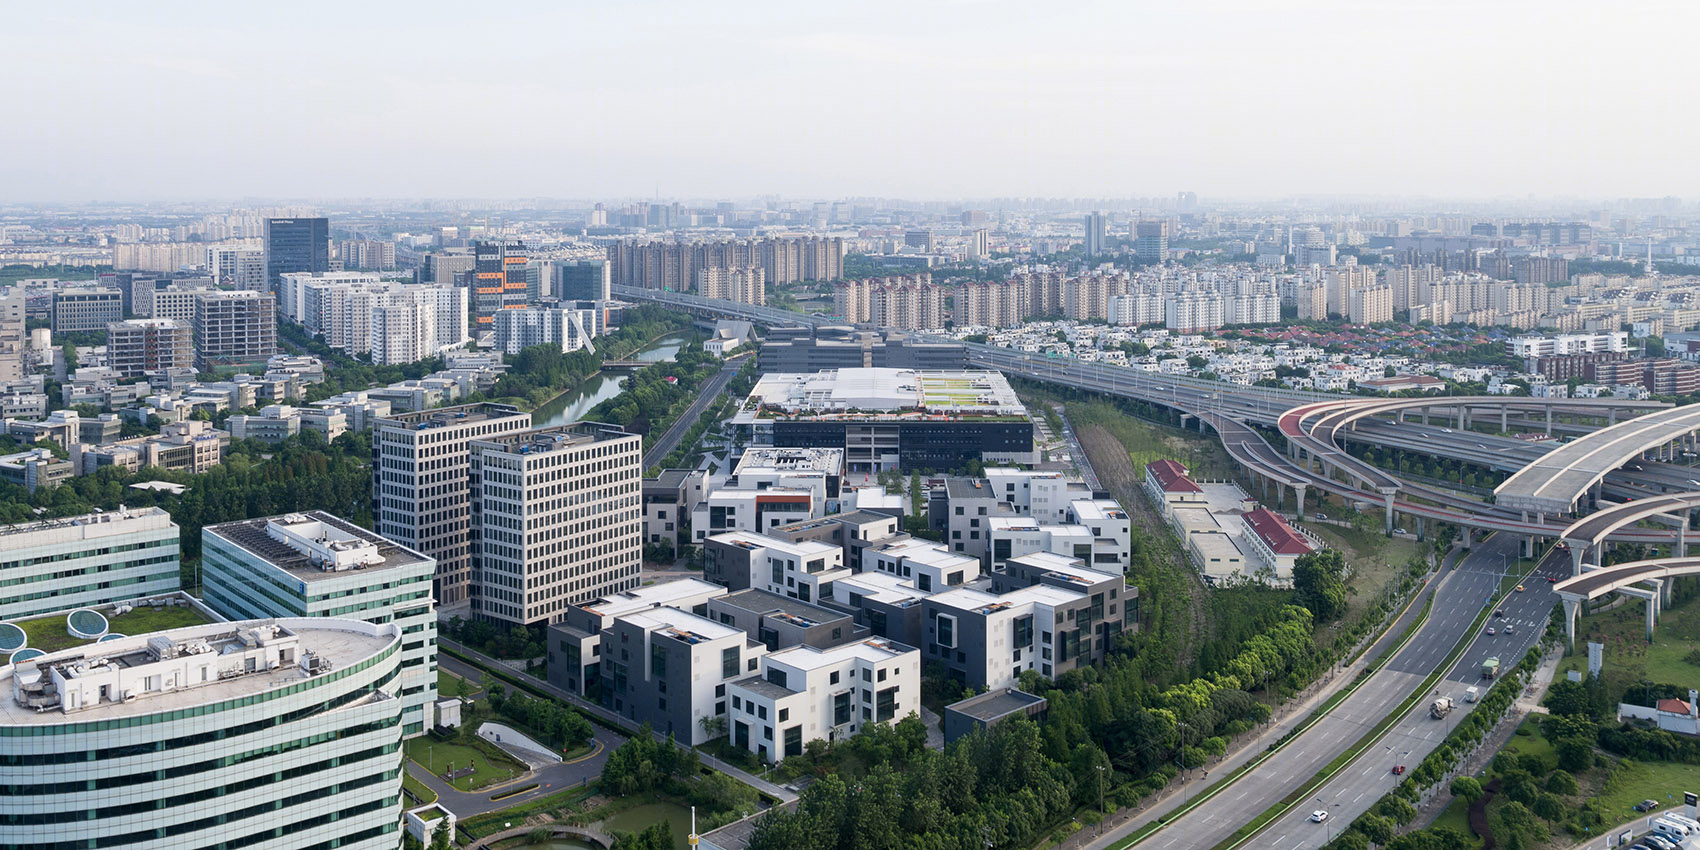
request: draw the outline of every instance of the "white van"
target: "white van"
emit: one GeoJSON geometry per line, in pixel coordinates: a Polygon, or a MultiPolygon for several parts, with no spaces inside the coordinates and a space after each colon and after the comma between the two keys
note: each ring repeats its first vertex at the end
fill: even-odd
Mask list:
{"type": "Polygon", "coordinates": [[[1660,817],[1652,822],[1651,833],[1666,837],[1681,844],[1689,836],[1691,831],[1684,825],[1664,817],[1660,817]]]}
{"type": "Polygon", "coordinates": [[[1684,826],[1688,828],[1691,834],[1700,834],[1700,821],[1682,814],[1676,813],[1669,813],[1661,816],[1663,818],[1684,826]]]}

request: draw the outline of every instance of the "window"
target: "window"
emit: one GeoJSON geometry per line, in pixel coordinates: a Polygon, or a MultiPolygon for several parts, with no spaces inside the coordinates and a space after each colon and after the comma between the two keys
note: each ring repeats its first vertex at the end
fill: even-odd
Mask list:
{"type": "Polygon", "coordinates": [[[728,647],[722,651],[722,679],[737,677],[739,670],[739,649],[735,647],[728,647]]]}
{"type": "Polygon", "coordinates": [[[789,718],[789,708],[782,708],[778,710],[778,715],[777,720],[780,722],[786,722],[789,718]]]}
{"type": "Polygon", "coordinates": [[[651,661],[651,674],[655,676],[666,676],[666,654],[665,647],[658,644],[652,646],[651,661]]]}
{"type": "Polygon", "coordinates": [[[787,757],[800,756],[803,750],[801,726],[794,726],[785,730],[784,735],[784,755],[787,757]]]}
{"type": "Polygon", "coordinates": [[[887,676],[887,669],[882,668],[877,671],[877,681],[882,682],[886,680],[887,676]]]}
{"type": "Polygon", "coordinates": [[[896,687],[879,690],[875,704],[876,720],[883,722],[892,719],[895,714],[896,706],[896,687]]]}
{"type": "Polygon", "coordinates": [[[734,710],[742,709],[743,705],[742,700],[740,696],[734,695],[732,698],[732,706],[734,710]]]}
{"type": "Polygon", "coordinates": [[[838,684],[840,681],[840,673],[837,671],[831,671],[829,678],[829,684],[834,685],[838,684]]]}
{"type": "Polygon", "coordinates": [[[781,687],[787,687],[787,674],[785,670],[774,667],[769,667],[766,677],[768,681],[781,687]]]}
{"type": "Polygon", "coordinates": [[[954,617],[940,614],[937,620],[937,643],[941,646],[952,648],[957,648],[956,627],[956,621],[954,617]]]}
{"type": "MultiPolygon", "coordinates": [[[[767,707],[764,705],[757,705],[757,715],[759,719],[766,720],[768,716],[767,707]]],[[[771,739],[771,730],[768,730],[768,738],[771,739]]]]}
{"type": "Polygon", "coordinates": [[[931,578],[928,574],[922,573],[916,576],[917,587],[920,591],[927,592],[932,590],[932,582],[931,578]]]}
{"type": "Polygon", "coordinates": [[[852,718],[852,709],[851,692],[847,691],[836,695],[833,700],[834,726],[848,724],[852,718]]]}

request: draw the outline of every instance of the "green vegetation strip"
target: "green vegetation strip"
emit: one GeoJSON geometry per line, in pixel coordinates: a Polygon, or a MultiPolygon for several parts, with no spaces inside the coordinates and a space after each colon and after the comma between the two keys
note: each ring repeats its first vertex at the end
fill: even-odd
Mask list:
{"type": "MultiPolygon", "coordinates": [[[[1214,846],[1211,850],[1231,850],[1258,834],[1270,823],[1291,810],[1374,744],[1395,724],[1429,695],[1429,691],[1457,662],[1472,643],[1492,611],[1504,602],[1503,595],[1498,603],[1484,607],[1444,661],[1394,710],[1355,743],[1316,774],[1308,782],[1238,830],[1233,835],[1214,846]]],[[[1534,574],[1532,569],[1525,579],[1534,574]]]]}
{"type": "MultiPolygon", "coordinates": [[[[439,653],[448,655],[475,667],[499,680],[539,698],[551,700],[560,700],[557,696],[538,687],[532,682],[526,681],[527,677],[521,676],[499,666],[486,666],[474,658],[440,640],[439,645],[439,653]]],[[[568,702],[573,708],[592,722],[628,737],[634,734],[631,729],[611,722],[597,712],[590,711],[568,702]]]]}
{"type": "MultiPolygon", "coordinates": [[[[1367,675],[1333,695],[1314,711],[1300,724],[1258,757],[1234,770],[1225,777],[1207,788],[1191,801],[1162,819],[1151,821],[1118,844],[1111,846],[1117,850],[1123,850],[1138,843],[1210,799],[1257,768],[1305,731],[1320,721],[1342,701],[1353,693],[1367,681],[1367,675]]],[[[1430,614],[1434,596],[1430,594],[1417,618],[1406,628],[1400,642],[1384,656],[1389,659],[1403,649],[1426,621],[1430,614]]]]}
{"type": "Polygon", "coordinates": [[[518,788],[490,797],[490,801],[497,802],[527,793],[540,787],[540,783],[534,782],[518,788]]]}
{"type": "Polygon", "coordinates": [[[520,822],[533,815],[545,812],[554,812],[589,798],[596,791],[593,785],[560,791],[508,808],[469,817],[459,822],[458,829],[473,839],[481,838],[502,830],[505,823],[520,822]]]}

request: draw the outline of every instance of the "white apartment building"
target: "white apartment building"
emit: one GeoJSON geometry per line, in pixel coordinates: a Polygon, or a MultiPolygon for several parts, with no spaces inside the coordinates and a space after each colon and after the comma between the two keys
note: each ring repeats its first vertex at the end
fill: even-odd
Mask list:
{"type": "Polygon", "coordinates": [[[765,271],[759,267],[737,268],[703,268],[697,270],[695,283],[698,294],[704,297],[757,305],[765,305],[765,271]]]}
{"type": "Polygon", "coordinates": [[[1171,295],[1165,306],[1165,328],[1182,333],[1199,333],[1216,329],[1227,323],[1225,298],[1218,292],[1202,290],[1189,290],[1171,295]]]}
{"type": "Polygon", "coordinates": [[[1522,358],[1531,358],[1605,352],[1621,353],[1629,350],[1628,333],[1623,331],[1587,334],[1563,334],[1552,336],[1524,335],[1506,341],[1506,353],[1512,356],[1522,358]]]}
{"type": "Polygon", "coordinates": [[[1273,292],[1238,294],[1227,299],[1228,313],[1227,319],[1229,324],[1275,324],[1281,322],[1279,297],[1273,292]]]}
{"type": "Polygon", "coordinates": [[[1112,296],[1108,299],[1107,314],[1109,323],[1113,325],[1143,325],[1164,323],[1166,314],[1164,298],[1160,293],[1143,289],[1123,295],[1112,296]]]}
{"type": "Polygon", "coordinates": [[[874,571],[912,582],[917,590],[928,593],[939,592],[946,588],[959,586],[977,579],[983,574],[980,559],[950,552],[945,546],[920,539],[909,539],[895,544],[871,550],[864,554],[864,571],[874,571]]]}
{"type": "Polygon", "coordinates": [[[1087,526],[1075,524],[1042,524],[1029,517],[1011,516],[994,516],[987,519],[989,566],[992,572],[1000,571],[1007,559],[1035,552],[1048,552],[1078,559],[1089,564],[1096,563],[1101,544],[1103,555],[1121,560],[1122,556],[1107,538],[1102,544],[1087,526]]]}
{"type": "Polygon", "coordinates": [[[203,601],[227,619],[242,620],[275,617],[344,617],[378,624],[393,623],[402,631],[402,656],[398,696],[403,703],[402,721],[404,737],[423,735],[433,725],[432,708],[437,699],[437,623],[431,590],[435,561],[326,512],[308,512],[203,527],[203,601]]]}
{"type": "Polygon", "coordinates": [[[98,654],[84,648],[67,649],[0,670],[0,780],[8,788],[0,803],[8,847],[121,847],[150,850],[239,846],[261,850],[392,850],[398,843],[403,700],[395,699],[401,686],[402,626],[343,619],[293,618],[203,625],[103,641],[98,654]]]}
{"type": "Polygon", "coordinates": [[[1355,324],[1367,324],[1391,322],[1393,318],[1393,288],[1383,285],[1351,290],[1348,314],[1349,321],[1355,324]]]}
{"type": "Polygon", "coordinates": [[[991,467],[984,470],[984,475],[990,488],[992,497],[1020,513],[1048,523],[1068,522],[1069,506],[1073,501],[1090,496],[1090,490],[1083,482],[1071,480],[1061,472],[1030,470],[1002,467],[991,467]]]}
{"type": "Polygon", "coordinates": [[[563,353],[585,349],[596,350],[592,340],[606,331],[602,323],[603,312],[598,309],[527,308],[500,311],[492,318],[496,349],[511,355],[517,354],[526,347],[548,344],[558,344],[563,353]]]}
{"type": "Polygon", "coordinates": [[[814,740],[834,741],[857,734],[869,723],[893,723],[920,709],[920,652],[915,648],[883,638],[872,638],[825,649],[804,645],[768,653],[761,661],[762,674],[734,682],[726,689],[731,701],[728,730],[732,744],[770,763],[802,754],[805,743],[814,740]]]}
{"type": "Polygon", "coordinates": [[[470,447],[473,539],[472,608],[476,616],[521,625],[558,622],[570,606],[637,587],[642,555],[642,437],[605,424],[582,422],[562,427],[475,438],[470,447]]]}
{"type": "Polygon", "coordinates": [[[0,527],[0,620],[8,621],[73,608],[101,605],[178,590],[179,586],[179,530],[163,508],[143,508],[41,521],[0,527]]]}
{"type": "Polygon", "coordinates": [[[373,432],[375,528],[379,534],[436,560],[438,576],[433,593],[439,605],[447,607],[467,602],[471,575],[472,491],[470,476],[470,441],[529,430],[532,415],[506,405],[482,404],[419,411],[375,419],[373,432]]]}
{"type": "Polygon", "coordinates": [[[727,695],[732,683],[758,671],[760,660],[768,651],[742,630],[684,610],[662,606],[614,618],[602,636],[600,670],[603,699],[617,713],[637,723],[648,722],[654,730],[693,747],[713,737],[703,723],[704,719],[727,716],[727,695]]]}
{"type": "Polygon", "coordinates": [[[310,333],[323,336],[328,346],[354,355],[371,354],[377,363],[412,362],[468,341],[469,297],[467,289],[450,285],[410,284],[384,280],[372,274],[349,272],[299,273],[282,274],[279,289],[279,315],[304,327],[310,333]]]}

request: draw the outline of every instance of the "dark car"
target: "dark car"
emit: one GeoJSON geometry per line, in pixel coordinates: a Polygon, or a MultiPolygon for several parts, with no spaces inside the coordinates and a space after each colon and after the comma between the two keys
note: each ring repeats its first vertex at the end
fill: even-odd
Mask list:
{"type": "Polygon", "coordinates": [[[1657,800],[1647,799],[1633,806],[1636,812],[1649,812],[1657,809],[1658,805],[1657,800]]]}
{"type": "Polygon", "coordinates": [[[1652,835],[1646,835],[1637,840],[1647,845],[1655,850],[1681,850],[1680,846],[1673,841],[1662,836],[1652,835]]]}

